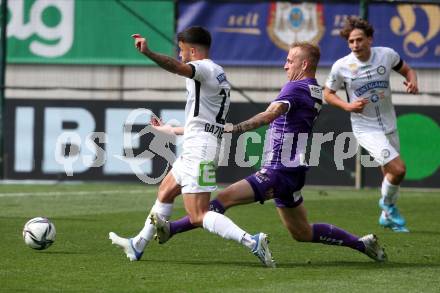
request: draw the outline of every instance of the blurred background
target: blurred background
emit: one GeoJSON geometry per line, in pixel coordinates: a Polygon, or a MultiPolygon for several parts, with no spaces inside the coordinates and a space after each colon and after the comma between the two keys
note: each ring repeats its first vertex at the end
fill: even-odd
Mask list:
{"type": "MultiPolygon", "coordinates": [[[[132,110],[138,108],[150,109],[165,121],[174,119],[183,124],[186,93],[184,80],[159,68],[135,49],[130,35],[136,32],[146,37],[151,48],[158,52],[177,57],[175,34],[188,26],[202,25],[211,31],[213,39],[211,58],[224,67],[232,87],[229,122],[238,122],[264,110],[286,81],[283,67],[289,44],[296,40],[313,42],[321,47],[321,60],[317,76],[318,82],[323,85],[333,62],[349,53],[346,41],[339,37],[339,30],[348,16],[359,15],[369,20],[375,28],[374,45],[392,47],[418,74],[420,95],[406,95],[401,75],[392,73],[391,83],[398,120],[402,155],[407,165],[407,175],[402,187],[440,188],[440,1],[297,1],[285,2],[263,1],[178,1],[118,0],[1,0],[2,19],[0,84],[1,88],[1,177],[5,180],[108,181],[139,181],[129,161],[141,166],[138,171],[153,177],[162,174],[167,165],[161,155],[147,151],[152,138],[148,135],[136,138],[128,144],[124,141],[125,121],[132,110]],[[68,176],[62,162],[72,163],[73,176],[68,176]],[[122,160],[131,145],[135,157],[122,160]],[[106,138],[95,137],[92,133],[106,133],[106,138]]],[[[378,168],[363,168],[357,159],[363,153],[353,154],[335,163],[335,141],[338,134],[351,131],[349,114],[325,105],[315,128],[314,133],[331,134],[332,139],[322,145],[318,166],[311,168],[307,184],[316,185],[351,186],[378,186],[382,177],[378,168]]],[[[228,158],[222,162],[217,180],[225,184],[241,178],[258,169],[266,129],[262,128],[251,139],[233,137],[228,158]],[[245,150],[244,158],[237,157],[237,148],[245,150]]],[[[150,116],[137,117],[131,132],[138,132],[149,123],[150,116]]],[[[173,150],[179,152],[179,140],[173,150]]],[[[346,97],[343,88],[338,95],[346,97]]]]}

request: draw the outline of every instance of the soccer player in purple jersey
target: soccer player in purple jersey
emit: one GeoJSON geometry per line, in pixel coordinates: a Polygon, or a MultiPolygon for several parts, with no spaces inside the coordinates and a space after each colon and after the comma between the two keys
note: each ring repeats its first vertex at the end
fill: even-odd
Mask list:
{"type": "MultiPolygon", "coordinates": [[[[284,68],[287,74],[288,81],[284,86],[278,96],[269,106],[266,110],[243,122],[233,125],[228,123],[225,127],[226,132],[240,133],[255,129],[263,125],[270,124],[269,133],[269,143],[264,155],[264,162],[261,169],[254,174],[229,186],[218,194],[217,198],[210,202],[210,209],[222,213],[232,206],[257,202],[262,203],[267,200],[274,199],[279,214],[284,225],[295,240],[303,242],[312,242],[350,247],[363,253],[377,261],[386,261],[386,254],[380,246],[375,235],[370,234],[363,237],[359,237],[333,225],[324,223],[312,224],[308,222],[306,210],[304,206],[301,190],[304,185],[306,172],[308,168],[304,160],[307,145],[297,138],[302,134],[310,134],[314,123],[319,114],[322,102],[322,91],[315,78],[316,70],[320,55],[319,47],[306,42],[298,42],[291,45],[284,68]]],[[[170,223],[166,221],[157,221],[156,226],[159,243],[164,243],[175,234],[194,229],[187,216],[179,220],[170,223]]]]}

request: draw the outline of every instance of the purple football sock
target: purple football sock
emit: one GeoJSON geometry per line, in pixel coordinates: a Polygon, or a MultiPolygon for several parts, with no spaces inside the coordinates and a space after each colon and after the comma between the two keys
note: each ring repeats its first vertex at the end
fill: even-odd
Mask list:
{"type": "Polygon", "coordinates": [[[346,246],[357,250],[361,252],[365,252],[365,246],[362,241],[360,241],[358,237],[342,229],[330,224],[322,223],[312,225],[313,233],[313,238],[312,242],[320,243],[330,245],[335,245],[346,246]]]}
{"type": "MultiPolygon", "coordinates": [[[[178,220],[171,222],[170,223],[170,237],[174,235],[175,234],[185,232],[196,228],[198,227],[191,224],[189,216],[186,216],[178,220]]],[[[225,210],[225,209],[221,203],[216,199],[215,199],[210,202],[209,206],[209,210],[214,211],[218,213],[224,214],[225,210]]]]}
{"type": "Polygon", "coordinates": [[[190,221],[190,220],[189,216],[184,216],[184,217],[178,220],[170,222],[170,236],[174,235],[175,234],[184,232],[197,228],[197,226],[194,226],[190,221]]]}
{"type": "Polygon", "coordinates": [[[209,204],[209,210],[212,211],[222,214],[224,214],[226,209],[224,207],[221,203],[221,202],[216,199],[213,199],[209,204]]]}

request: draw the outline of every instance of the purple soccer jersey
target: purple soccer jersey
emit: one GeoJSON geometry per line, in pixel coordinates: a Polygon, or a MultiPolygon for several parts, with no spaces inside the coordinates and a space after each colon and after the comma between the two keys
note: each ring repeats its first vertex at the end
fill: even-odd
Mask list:
{"type": "Polygon", "coordinates": [[[288,112],[274,120],[270,125],[265,146],[263,166],[265,168],[271,169],[292,170],[305,165],[305,155],[308,137],[312,130],[314,122],[318,115],[322,105],[322,90],[315,78],[308,78],[297,81],[291,81],[285,84],[278,96],[273,102],[280,102],[288,104],[289,108],[288,112]]]}
{"type": "MultiPolygon", "coordinates": [[[[274,199],[276,206],[281,209],[290,208],[296,208],[302,204],[303,200],[301,190],[305,183],[306,172],[308,168],[305,162],[305,156],[308,137],[311,133],[315,121],[319,114],[322,104],[322,91],[315,78],[310,78],[297,81],[290,81],[282,89],[279,95],[273,102],[287,103],[290,109],[283,115],[274,120],[270,125],[265,146],[264,163],[259,171],[245,178],[250,185],[254,192],[254,200],[263,204],[267,199],[274,199]]],[[[313,235],[309,242],[317,242],[329,245],[339,245],[349,247],[365,253],[366,247],[363,241],[357,236],[335,226],[324,223],[312,224],[313,235]]],[[[170,235],[190,230],[196,227],[190,223],[189,215],[184,218],[170,224],[170,235]]],[[[210,204],[210,209],[223,214],[227,210],[219,200],[215,199],[210,204]]]]}

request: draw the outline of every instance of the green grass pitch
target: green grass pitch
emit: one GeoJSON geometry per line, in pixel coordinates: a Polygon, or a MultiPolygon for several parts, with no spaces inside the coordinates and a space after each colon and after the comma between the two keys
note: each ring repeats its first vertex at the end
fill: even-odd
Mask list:
{"type": "MultiPolygon", "coordinates": [[[[321,190],[305,188],[304,197],[311,221],[333,223],[358,235],[376,233],[388,252],[389,262],[380,264],[349,248],[294,242],[282,225],[272,202],[235,207],[226,214],[249,233],[264,231],[270,235],[272,251],[278,266],[275,270],[261,267],[259,262],[248,250],[234,242],[224,240],[201,229],[178,235],[165,244],[150,243],[141,261],[130,263],[119,249],[111,245],[107,235],[110,230],[125,236],[134,236],[143,225],[148,210],[154,202],[156,187],[124,184],[77,184],[73,185],[0,185],[0,292],[249,292],[440,292],[440,192],[428,192],[402,191],[399,206],[402,212],[406,216],[411,233],[399,234],[380,228],[377,223],[379,212],[377,205],[378,190],[366,190],[362,191],[330,189],[321,190]],[[23,226],[28,219],[37,216],[47,216],[54,222],[57,230],[57,238],[53,246],[43,251],[35,251],[25,246],[21,235],[23,226]]],[[[176,202],[173,218],[182,216],[184,211],[180,197],[176,202]]]]}

